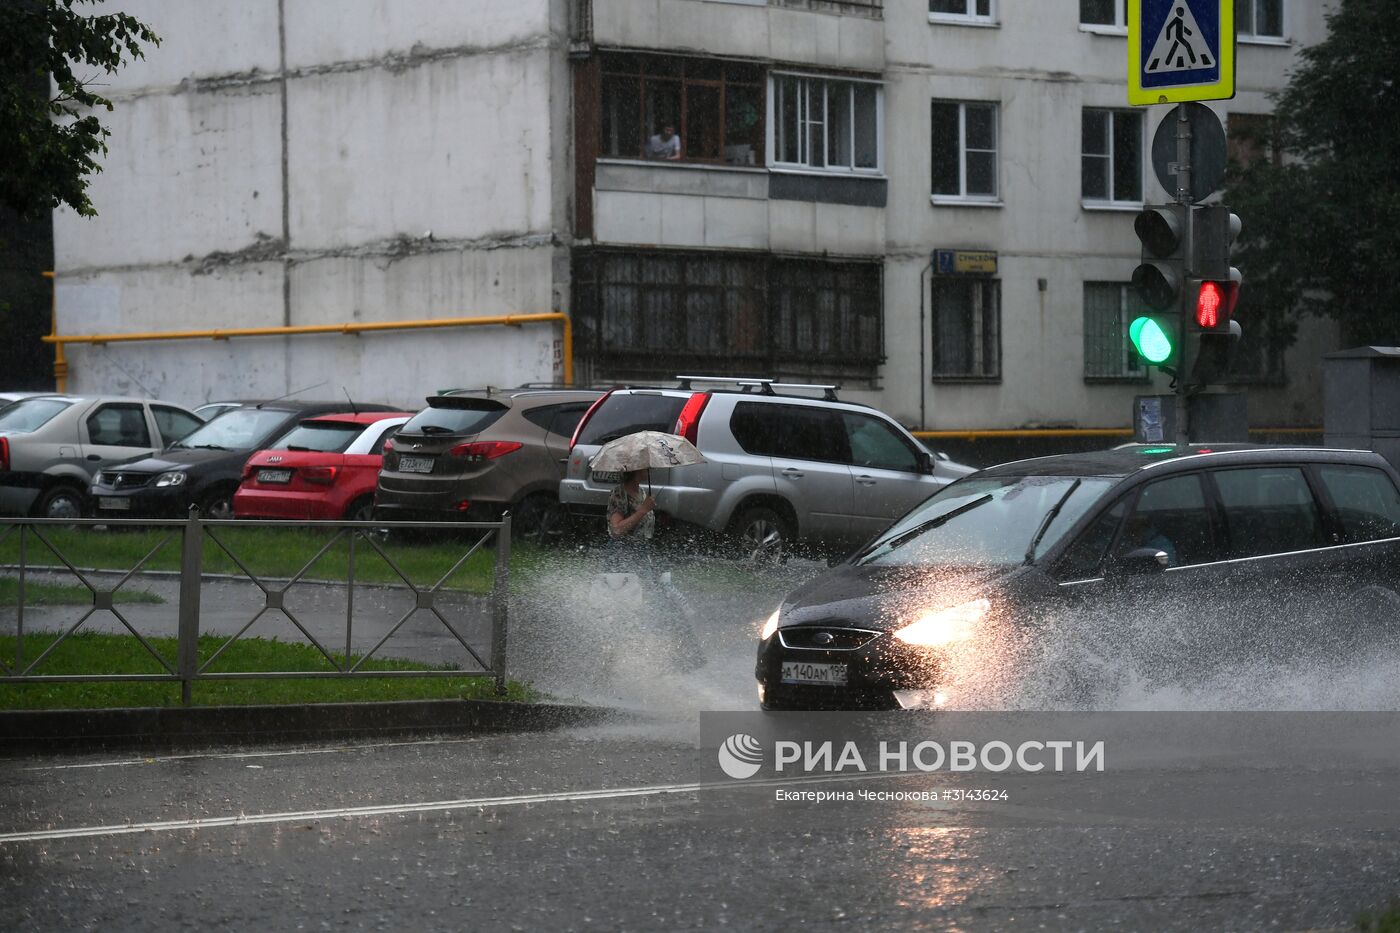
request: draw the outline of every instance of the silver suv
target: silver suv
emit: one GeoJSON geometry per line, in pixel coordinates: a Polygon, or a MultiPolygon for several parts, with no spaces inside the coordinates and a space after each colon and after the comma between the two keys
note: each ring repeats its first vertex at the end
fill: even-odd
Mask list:
{"type": "Polygon", "coordinates": [[[850,548],[883,531],[890,523],[948,483],[974,471],[928,451],[907,430],[882,412],[861,404],[839,401],[834,387],[784,384],[768,380],[725,380],[682,376],[680,388],[626,388],[613,390],[598,401],[580,423],[572,441],[565,480],[560,483],[559,501],[578,519],[602,515],[618,475],[591,472],[589,460],[606,441],[639,430],[663,430],[685,436],[706,456],[708,463],[652,471],[652,487],[658,510],[682,522],[730,535],[748,556],[779,554],[797,540],[829,549],[850,548]],[[703,387],[722,383],[733,388],[703,387]]]}
{"type": "Polygon", "coordinates": [[[88,489],[95,474],[106,466],[153,454],[189,434],[204,422],[184,408],[160,402],[122,397],[91,398],[55,395],[24,398],[0,410],[0,515],[75,518],[84,513],[88,489]]]}

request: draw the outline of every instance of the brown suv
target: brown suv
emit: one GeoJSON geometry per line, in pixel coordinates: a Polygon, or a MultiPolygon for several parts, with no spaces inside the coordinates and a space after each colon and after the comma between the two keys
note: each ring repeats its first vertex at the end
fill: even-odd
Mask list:
{"type": "Polygon", "coordinates": [[[416,414],[386,445],[376,493],[375,518],[382,520],[429,521],[494,521],[509,508],[517,535],[545,536],[560,516],[557,494],[574,428],[603,390],[519,388],[459,390],[427,398],[428,407],[416,414]]]}

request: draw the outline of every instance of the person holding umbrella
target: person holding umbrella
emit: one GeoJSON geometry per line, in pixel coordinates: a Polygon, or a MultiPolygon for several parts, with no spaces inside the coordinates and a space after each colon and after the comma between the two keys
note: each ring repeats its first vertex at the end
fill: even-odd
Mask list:
{"type": "Polygon", "coordinates": [[[669,620],[676,638],[682,664],[690,668],[702,666],[704,661],[691,625],[695,612],[684,595],[673,583],[670,571],[659,571],[652,543],[656,526],[655,500],[650,491],[650,468],[671,467],[705,462],[703,457],[688,440],[675,435],[652,431],[643,431],[619,438],[603,446],[590,462],[590,469],[596,472],[622,472],[622,479],[610,496],[606,515],[609,540],[613,550],[611,564],[615,572],[632,574],[656,587],[679,612],[669,620]]]}

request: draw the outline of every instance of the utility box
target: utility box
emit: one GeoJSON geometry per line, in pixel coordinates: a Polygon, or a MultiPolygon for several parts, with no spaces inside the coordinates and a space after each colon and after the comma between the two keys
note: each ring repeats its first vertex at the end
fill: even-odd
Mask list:
{"type": "MultiPolygon", "coordinates": [[[[1247,399],[1244,393],[1203,393],[1188,397],[1188,439],[1190,443],[1248,443],[1247,399]]],[[[1176,436],[1176,397],[1171,395],[1135,396],[1134,405],[1134,439],[1137,443],[1156,444],[1174,444],[1176,436]]]]}
{"type": "Polygon", "coordinates": [[[1400,347],[1368,346],[1331,353],[1324,357],[1324,442],[1329,447],[1373,450],[1381,455],[1400,470],[1400,347]]]}

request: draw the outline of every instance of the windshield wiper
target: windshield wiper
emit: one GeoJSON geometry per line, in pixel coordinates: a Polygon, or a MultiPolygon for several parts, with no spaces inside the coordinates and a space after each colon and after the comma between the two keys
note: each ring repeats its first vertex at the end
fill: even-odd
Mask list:
{"type": "MultiPolygon", "coordinates": [[[[992,494],[984,495],[937,517],[928,520],[882,543],[878,546],[886,551],[891,551],[931,530],[935,529],[963,514],[992,500],[992,494]]],[[[859,557],[863,559],[874,553],[874,548],[859,557]]]]}
{"type": "Polygon", "coordinates": [[[290,445],[285,450],[291,451],[310,452],[317,449],[309,447],[304,446],[290,445]]]}
{"type": "Polygon", "coordinates": [[[202,449],[221,450],[225,451],[230,450],[230,448],[216,444],[200,444],[198,445],[192,445],[189,449],[202,449]]]}
{"type": "Polygon", "coordinates": [[[1053,521],[1058,515],[1067,501],[1082,483],[1082,479],[1076,479],[1065,493],[1047,513],[1038,528],[1029,545],[1025,554],[1025,564],[1029,565],[1033,562],[1035,550],[1053,521]]]}
{"type": "Polygon", "coordinates": [[[434,425],[424,425],[419,428],[422,434],[427,435],[452,434],[456,432],[451,429],[434,425]]]}

